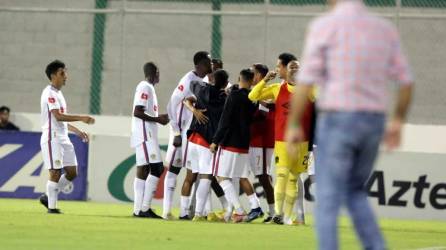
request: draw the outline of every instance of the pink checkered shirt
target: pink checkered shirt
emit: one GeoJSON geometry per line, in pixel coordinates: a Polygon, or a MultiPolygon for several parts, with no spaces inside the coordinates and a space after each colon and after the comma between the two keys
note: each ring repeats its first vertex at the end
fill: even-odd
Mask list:
{"type": "Polygon", "coordinates": [[[352,0],[348,0],[338,3],[334,9],[325,15],[314,20],[308,30],[302,61],[302,67],[298,75],[298,82],[305,84],[316,84],[320,86],[317,102],[319,109],[331,111],[360,111],[383,112],[387,110],[389,80],[393,80],[399,84],[411,84],[413,80],[407,61],[402,52],[399,36],[395,27],[388,21],[373,15],[368,12],[362,1],[352,0]]]}

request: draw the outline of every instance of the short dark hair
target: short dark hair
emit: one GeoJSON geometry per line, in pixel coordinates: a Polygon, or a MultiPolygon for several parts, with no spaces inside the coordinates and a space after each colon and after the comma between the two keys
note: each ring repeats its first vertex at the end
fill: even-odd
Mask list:
{"type": "Polygon", "coordinates": [[[8,113],[10,113],[10,108],[6,106],[1,106],[0,109],[0,113],[2,113],[6,111],[8,113]]]}
{"type": "Polygon", "coordinates": [[[214,64],[216,64],[220,65],[220,68],[223,68],[223,61],[222,60],[217,58],[214,58],[210,61],[214,64]]]}
{"type": "Polygon", "coordinates": [[[251,69],[247,68],[249,69],[245,69],[241,70],[240,75],[241,79],[246,82],[252,81],[254,77],[254,73],[251,69]]]}
{"type": "Polygon", "coordinates": [[[217,88],[221,88],[227,85],[229,76],[227,72],[225,70],[221,69],[220,69],[213,72],[214,80],[214,84],[217,88]]]}
{"type": "Polygon", "coordinates": [[[267,74],[269,70],[267,65],[258,63],[257,63],[253,65],[253,68],[257,71],[263,76],[261,77],[265,77],[267,74]]]}
{"type": "Polygon", "coordinates": [[[203,60],[210,59],[210,56],[209,52],[205,51],[198,51],[200,52],[196,52],[193,59],[194,63],[194,65],[197,65],[203,61],[203,60]]]}
{"type": "Polygon", "coordinates": [[[158,68],[154,62],[148,62],[144,64],[143,68],[144,74],[146,78],[155,76],[158,69],[158,68]]]}
{"type": "Polygon", "coordinates": [[[65,68],[65,64],[61,61],[59,60],[55,60],[51,62],[46,66],[45,72],[49,80],[51,80],[51,74],[52,74],[56,73],[59,68],[65,68]]]}
{"type": "Polygon", "coordinates": [[[278,58],[281,62],[282,65],[286,67],[290,61],[297,60],[297,59],[293,54],[289,53],[283,53],[281,54],[280,54],[278,58]]]}

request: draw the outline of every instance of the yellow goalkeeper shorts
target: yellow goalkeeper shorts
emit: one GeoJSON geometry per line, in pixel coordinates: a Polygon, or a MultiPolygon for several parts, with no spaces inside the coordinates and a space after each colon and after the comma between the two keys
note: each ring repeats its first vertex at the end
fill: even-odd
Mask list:
{"type": "Polygon", "coordinates": [[[286,142],[276,141],[274,150],[275,156],[275,163],[276,167],[284,167],[289,168],[290,172],[295,174],[299,174],[307,171],[308,167],[308,161],[309,157],[308,148],[308,142],[303,142],[296,145],[296,150],[295,154],[291,158],[287,149],[286,142]]]}

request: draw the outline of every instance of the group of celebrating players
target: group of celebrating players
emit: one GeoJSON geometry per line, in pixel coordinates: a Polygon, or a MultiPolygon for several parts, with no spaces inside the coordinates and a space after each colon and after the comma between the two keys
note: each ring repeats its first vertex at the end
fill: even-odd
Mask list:
{"type": "Polygon", "coordinates": [[[134,98],[134,109],[132,125],[132,145],[135,149],[138,169],[134,184],[134,216],[141,217],[175,219],[171,212],[178,174],[183,167],[188,170],[181,189],[180,212],[179,219],[198,221],[218,221],[249,222],[265,215],[249,178],[250,172],[258,178],[264,190],[269,208],[268,215],[263,221],[281,224],[304,224],[303,193],[303,184],[299,174],[307,171],[309,154],[312,148],[312,136],[314,125],[314,105],[309,105],[301,122],[306,135],[306,141],[296,146],[296,155],[290,156],[286,148],[285,132],[295,76],[300,66],[294,55],[287,53],[279,54],[276,71],[269,71],[265,64],[255,64],[251,67],[240,71],[237,84],[229,84],[229,74],[224,70],[222,60],[212,59],[207,51],[198,51],[193,58],[195,68],[184,75],[173,92],[167,107],[167,114],[159,114],[154,86],[159,80],[159,70],[152,61],[144,65],[145,81],[139,82],[134,98]],[[160,177],[164,169],[157,140],[157,123],[164,125],[170,124],[170,137],[165,161],[167,165],[168,171],[165,177],[164,189],[163,212],[162,216],[157,215],[150,207],[160,177]],[[212,189],[222,204],[222,211],[218,213],[212,211],[210,189],[212,189]],[[239,186],[247,196],[250,206],[250,212],[246,213],[239,199],[239,186]],[[271,174],[271,163],[273,155],[276,169],[276,181],[273,189],[271,174]],[[267,84],[277,76],[282,79],[281,83],[267,84]],[[195,203],[191,205],[193,185],[195,188],[195,203]],[[196,211],[190,212],[191,206],[196,211]],[[297,217],[293,218],[295,209],[297,217]]]}
{"type": "MultiPolygon", "coordinates": [[[[222,60],[212,59],[207,51],[199,51],[193,56],[194,69],[184,75],[173,92],[167,107],[167,114],[160,114],[155,88],[159,81],[160,71],[154,62],[147,62],[143,68],[145,79],[137,85],[134,97],[132,121],[131,147],[135,148],[137,169],[134,181],[134,202],[133,217],[175,219],[171,212],[178,174],[183,167],[187,169],[181,192],[179,220],[249,222],[265,216],[252,184],[248,178],[250,173],[257,177],[264,190],[269,212],[263,222],[268,223],[295,225],[305,224],[303,198],[303,185],[300,175],[308,170],[310,176],[314,174],[314,169],[308,167],[312,149],[315,119],[314,96],[308,96],[309,101],[302,119],[298,121],[304,131],[304,142],[294,145],[295,152],[290,154],[286,147],[285,131],[289,123],[288,116],[299,63],[294,55],[287,53],[279,54],[275,71],[270,71],[265,64],[255,64],[240,71],[237,84],[229,84],[229,74],[224,70],[222,60]],[[161,176],[165,168],[158,143],[158,124],[170,126],[170,137],[165,162],[168,169],[164,181],[163,215],[159,216],[150,207],[161,176]],[[247,196],[251,210],[247,214],[239,199],[239,186],[247,196]],[[221,212],[213,212],[210,188],[220,200],[222,208],[221,212]],[[275,182],[273,187],[271,173],[272,159],[275,163],[275,182]],[[277,76],[281,79],[280,83],[269,83],[277,76]]],[[[80,121],[89,124],[95,123],[93,117],[67,114],[67,106],[61,90],[67,79],[65,64],[57,60],[47,65],[46,74],[52,83],[43,90],[41,99],[42,133],[41,145],[44,162],[51,175],[47,183],[47,192],[40,197],[40,202],[47,208],[49,213],[60,213],[57,204],[57,194],[77,176],[77,162],[73,146],[68,137],[68,131],[72,131],[88,142],[88,135],[67,122],[80,121]]]]}

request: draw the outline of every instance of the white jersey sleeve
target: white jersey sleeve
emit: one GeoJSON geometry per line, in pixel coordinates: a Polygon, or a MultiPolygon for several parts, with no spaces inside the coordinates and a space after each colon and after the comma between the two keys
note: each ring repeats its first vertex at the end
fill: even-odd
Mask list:
{"type": "Polygon", "coordinates": [[[201,81],[203,79],[196,75],[192,70],[184,76],[180,81],[178,85],[174,91],[169,101],[167,108],[168,115],[170,120],[170,124],[174,133],[178,133],[178,135],[182,131],[188,129],[184,126],[187,125],[191,117],[191,113],[185,106],[184,108],[183,100],[193,95],[190,90],[190,82],[196,80],[201,81]]]}
{"type": "Polygon", "coordinates": [[[47,92],[47,96],[46,100],[42,100],[46,102],[49,111],[57,109],[60,109],[61,107],[60,100],[59,102],[58,94],[54,91],[50,89],[47,92]]]}

